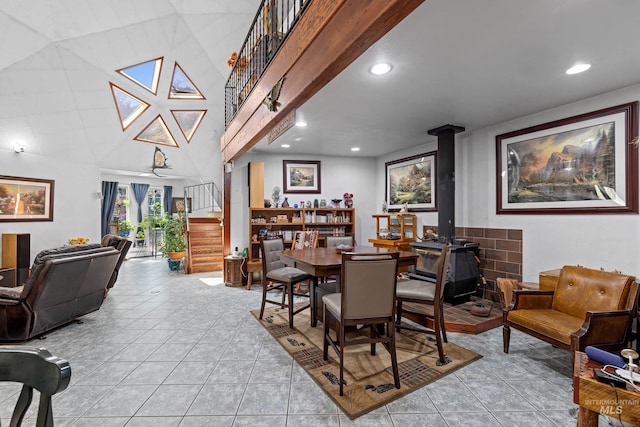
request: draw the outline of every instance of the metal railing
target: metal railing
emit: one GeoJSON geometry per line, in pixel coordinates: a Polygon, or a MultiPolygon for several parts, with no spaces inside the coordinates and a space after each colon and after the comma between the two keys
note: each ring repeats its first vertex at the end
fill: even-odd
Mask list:
{"type": "Polygon", "coordinates": [[[262,0],[260,6],[245,40],[235,59],[230,76],[225,86],[225,128],[229,125],[244,102],[248,97],[265,70],[290,32],[294,27],[305,8],[313,0],[262,0]]]}
{"type": "Polygon", "coordinates": [[[193,185],[184,187],[184,193],[185,201],[191,204],[189,211],[190,213],[205,210],[209,213],[218,212],[222,212],[222,193],[218,187],[212,182],[193,185]]]}

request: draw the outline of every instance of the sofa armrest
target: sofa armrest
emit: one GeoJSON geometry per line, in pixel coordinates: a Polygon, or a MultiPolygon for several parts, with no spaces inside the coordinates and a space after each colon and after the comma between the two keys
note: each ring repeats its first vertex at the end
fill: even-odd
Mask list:
{"type": "Polygon", "coordinates": [[[608,344],[615,345],[624,345],[627,337],[628,329],[633,313],[629,310],[615,310],[613,311],[588,311],[586,318],[581,328],[572,335],[572,344],[576,350],[581,350],[588,345],[592,343],[604,346],[608,344]]]}
{"type": "Polygon", "coordinates": [[[520,309],[542,309],[551,308],[553,303],[554,291],[538,290],[514,290],[513,293],[514,297],[513,302],[509,309],[511,310],[520,309]]]}
{"type": "Polygon", "coordinates": [[[16,301],[20,299],[23,291],[24,286],[22,284],[21,286],[13,287],[0,287],[0,299],[5,299],[16,300],[16,301]]]}

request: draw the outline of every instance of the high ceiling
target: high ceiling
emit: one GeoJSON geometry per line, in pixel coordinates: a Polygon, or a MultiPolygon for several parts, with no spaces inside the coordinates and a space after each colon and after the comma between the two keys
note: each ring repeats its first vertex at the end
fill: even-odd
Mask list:
{"type": "MultiPolygon", "coordinates": [[[[91,163],[106,171],[149,172],[155,145],[132,140],[152,119],[161,114],[181,147],[163,147],[174,176],[211,176],[212,165],[220,165],[219,141],[224,129],[224,84],[230,72],[226,62],[231,52],[239,50],[258,7],[259,0],[43,0],[15,1],[1,0],[0,7],[0,150],[12,151],[15,140],[26,145],[26,152],[48,156],[53,160],[91,163]],[[110,81],[153,105],[123,133],[120,126],[109,86],[110,81]],[[158,96],[152,96],[114,70],[164,56],[158,96]],[[207,100],[167,100],[167,93],[176,60],[207,100]],[[168,110],[172,109],[208,109],[206,116],[190,143],[186,143],[168,110]]],[[[639,0],[545,0],[525,1],[503,0],[428,0],[297,111],[310,125],[292,129],[269,146],[261,141],[252,151],[297,154],[377,156],[428,142],[427,130],[447,123],[461,124],[470,131],[640,82],[640,56],[637,49],[637,18],[640,14],[639,0]],[[392,72],[384,76],[373,76],[366,70],[379,59],[393,63],[392,72]],[[591,62],[592,68],[583,74],[568,76],[563,72],[577,61],[591,62]],[[354,144],[362,148],[357,154],[348,150],[354,144]],[[292,146],[285,151],[280,145],[286,142],[292,146]]],[[[0,154],[0,165],[9,158],[0,154]]]]}

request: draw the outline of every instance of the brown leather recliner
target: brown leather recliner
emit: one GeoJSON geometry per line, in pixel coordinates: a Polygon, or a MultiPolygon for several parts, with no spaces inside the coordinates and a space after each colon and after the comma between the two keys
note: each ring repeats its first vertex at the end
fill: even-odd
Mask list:
{"type": "Polygon", "coordinates": [[[614,350],[624,347],[629,339],[633,317],[636,312],[638,293],[638,285],[631,276],[616,273],[573,266],[563,266],[555,291],[533,290],[515,290],[513,304],[503,310],[503,351],[508,354],[511,328],[519,330],[558,347],[572,352],[584,350],[589,345],[608,350],[614,350]]]}
{"type": "Polygon", "coordinates": [[[99,309],[104,299],[107,284],[111,278],[120,253],[116,249],[95,244],[87,245],[68,246],[40,252],[35,258],[29,278],[24,284],[13,288],[0,288],[0,341],[24,341],[62,325],[91,312],[99,309]]]}
{"type": "Polygon", "coordinates": [[[113,287],[117,279],[119,272],[119,270],[133,242],[125,238],[112,234],[107,234],[102,238],[101,245],[104,247],[111,246],[118,250],[120,254],[113,273],[107,285],[107,291],[113,287]]]}

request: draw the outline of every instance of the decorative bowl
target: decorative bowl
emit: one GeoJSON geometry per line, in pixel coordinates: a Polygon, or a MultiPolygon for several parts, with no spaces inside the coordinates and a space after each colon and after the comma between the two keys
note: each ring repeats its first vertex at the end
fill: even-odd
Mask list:
{"type": "Polygon", "coordinates": [[[349,252],[349,251],[353,250],[353,247],[349,245],[341,244],[335,247],[337,253],[349,252]]]}

